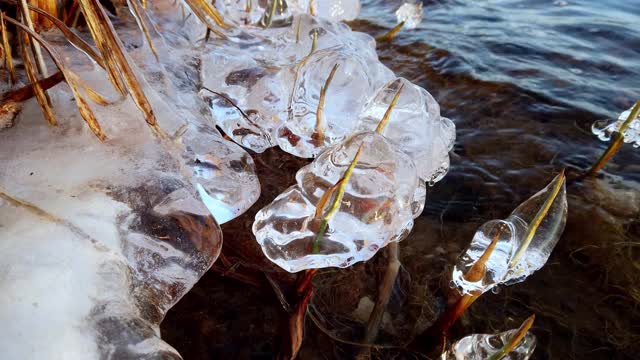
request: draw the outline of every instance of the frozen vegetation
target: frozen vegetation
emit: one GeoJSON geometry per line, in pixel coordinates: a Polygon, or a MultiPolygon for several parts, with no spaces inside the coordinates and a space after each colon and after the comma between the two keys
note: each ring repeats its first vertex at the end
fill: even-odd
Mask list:
{"type": "Polygon", "coordinates": [[[536,345],[536,339],[533,334],[527,333],[517,346],[509,353],[503,356],[496,356],[504,346],[508,344],[518,329],[511,330],[496,334],[472,334],[461,339],[452,344],[449,350],[442,354],[441,360],[484,360],[491,359],[514,360],[528,360],[534,352],[536,345]]]}
{"type": "MultiPolygon", "coordinates": [[[[599,121],[594,123],[592,127],[592,131],[601,141],[610,141],[614,133],[619,133],[622,128],[624,123],[628,120],[632,112],[633,108],[631,108],[621,113],[617,120],[611,122],[605,121],[599,121]]],[[[627,124],[622,132],[622,138],[625,143],[631,143],[636,148],[640,147],[640,113],[628,122],[627,124]]]]}
{"type": "Polygon", "coordinates": [[[508,285],[521,282],[534,272],[540,269],[546,262],[564,230],[567,216],[567,206],[565,178],[561,173],[549,185],[518,206],[506,220],[493,220],[486,223],[477,231],[470,245],[460,257],[453,270],[452,283],[462,294],[484,293],[500,284],[508,285]],[[481,269],[475,266],[482,258],[481,269]]]}

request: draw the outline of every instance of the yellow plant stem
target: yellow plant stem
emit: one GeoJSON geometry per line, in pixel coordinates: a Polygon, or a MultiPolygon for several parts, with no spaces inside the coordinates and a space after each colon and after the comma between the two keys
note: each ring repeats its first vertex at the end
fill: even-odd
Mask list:
{"type": "Polygon", "coordinates": [[[328,227],[328,223],[339,209],[349,180],[358,162],[363,145],[361,144],[350,164],[346,170],[342,178],[337,183],[338,185],[336,197],[332,203],[330,208],[322,218],[321,222],[313,247],[313,253],[319,253],[320,249],[320,244],[328,227]]]}
{"type": "Polygon", "coordinates": [[[564,183],[565,177],[564,168],[554,181],[553,187],[551,192],[529,225],[527,233],[524,240],[509,264],[509,268],[513,268],[517,265],[529,246],[539,226],[548,213],[552,205],[556,199],[564,183]]]}
{"type": "Polygon", "coordinates": [[[383,35],[375,39],[382,42],[385,41],[389,41],[393,39],[401,29],[404,26],[405,22],[403,21],[394,26],[390,31],[383,35]]]}
{"type": "Polygon", "coordinates": [[[490,360],[498,360],[502,359],[514,350],[520,343],[524,338],[527,333],[532,326],[535,320],[535,313],[526,319],[513,336],[505,346],[499,351],[487,359],[490,360]]]}
{"type": "Polygon", "coordinates": [[[51,100],[39,82],[35,67],[27,48],[30,41],[26,33],[20,34],[23,35],[20,47],[26,73],[29,81],[33,86],[35,97],[43,112],[46,121],[52,126],[57,126],[57,121],[53,112],[51,100]]]}
{"type": "Polygon", "coordinates": [[[634,106],[630,112],[628,118],[624,121],[619,130],[615,132],[612,138],[612,142],[607,149],[599,159],[592,167],[588,172],[586,176],[593,176],[601,170],[604,166],[617,152],[623,143],[624,141],[624,133],[634,119],[636,119],[640,113],[640,100],[634,106]]]}
{"type": "Polygon", "coordinates": [[[339,66],[340,65],[336,63],[333,67],[323,86],[321,87],[320,92],[316,115],[315,131],[313,135],[315,141],[318,147],[324,143],[325,136],[324,131],[324,107],[326,95],[327,90],[331,83],[339,66]]]}
{"type": "Polygon", "coordinates": [[[388,122],[391,114],[399,99],[402,89],[403,91],[404,84],[402,84],[396,92],[390,104],[378,125],[375,131],[381,135],[388,122]]]}
{"type": "MultiPolygon", "coordinates": [[[[41,76],[46,77],[48,76],[47,68],[46,67],[40,46],[37,42],[30,42],[33,53],[35,57],[38,72],[41,76]]],[[[24,21],[27,26],[31,31],[35,32],[34,26],[31,17],[28,7],[27,0],[20,0],[21,13],[23,17],[24,21]]]]}
{"type": "Polygon", "coordinates": [[[4,17],[4,12],[0,12],[0,28],[2,39],[2,44],[4,51],[4,58],[5,66],[9,73],[10,83],[15,85],[16,81],[16,76],[13,64],[12,54],[10,45],[8,39],[7,31],[5,22],[4,17]]]}

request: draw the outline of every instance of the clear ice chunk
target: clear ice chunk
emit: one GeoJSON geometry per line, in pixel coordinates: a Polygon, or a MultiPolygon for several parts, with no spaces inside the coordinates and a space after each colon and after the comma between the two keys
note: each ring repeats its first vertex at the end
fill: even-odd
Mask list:
{"type": "Polygon", "coordinates": [[[367,260],[388,243],[402,240],[413,227],[414,199],[419,182],[414,165],[410,158],[382,135],[370,131],[356,134],[328,149],[310,164],[300,169],[296,175],[296,183],[257,213],[253,227],[253,232],[265,255],[272,261],[289,272],[297,272],[306,269],[328,267],[346,267],[358,262],[367,260]],[[362,148],[360,157],[346,186],[345,194],[334,217],[329,220],[327,230],[320,242],[318,253],[313,251],[320,223],[315,214],[317,205],[324,193],[344,176],[361,144],[362,148]]]}
{"type": "Polygon", "coordinates": [[[424,89],[403,78],[396,78],[378,90],[375,95],[367,102],[360,114],[358,129],[363,130],[367,129],[371,130],[375,129],[389,107],[396,93],[401,89],[397,102],[390,115],[389,121],[382,134],[391,140],[401,149],[410,155],[417,167],[419,176],[428,183],[432,184],[442,179],[446,174],[449,168],[449,153],[455,141],[455,124],[450,120],[440,116],[440,109],[438,104],[432,96],[424,89]]]}
{"type": "MultiPolygon", "coordinates": [[[[449,350],[442,354],[441,360],[485,360],[498,353],[507,345],[518,331],[518,329],[514,329],[508,331],[496,334],[474,334],[465,337],[452,344],[449,350]]],[[[536,346],[536,337],[532,333],[528,332],[516,347],[508,354],[500,358],[503,360],[528,360],[532,355],[536,346]]]]}
{"type": "Polygon", "coordinates": [[[277,142],[282,149],[296,156],[308,158],[318,156],[327,146],[342,141],[356,130],[358,123],[358,116],[367,99],[381,86],[393,77],[393,73],[378,61],[372,61],[363,58],[349,48],[340,47],[315,51],[299,67],[292,93],[290,114],[278,130],[277,142]],[[324,105],[320,117],[318,111],[321,91],[326,85],[324,105]]]}
{"type": "MultiPolygon", "coordinates": [[[[592,126],[592,132],[602,141],[610,141],[615,132],[619,132],[623,124],[630,116],[632,108],[621,113],[617,120],[612,122],[604,121],[597,121],[592,126]]],[[[640,147],[640,115],[634,118],[623,132],[624,142],[627,143],[632,143],[635,148],[640,147]]]]}
{"type": "Polygon", "coordinates": [[[462,294],[483,293],[499,284],[511,285],[522,281],[545,264],[564,230],[567,214],[567,208],[565,180],[563,175],[558,175],[549,185],[517,207],[506,220],[493,220],[486,223],[477,231],[470,245],[459,258],[452,272],[452,283],[462,294]],[[548,205],[548,211],[535,231],[531,234],[536,216],[548,205]],[[546,201],[557,191],[557,195],[549,205],[546,201]],[[475,265],[484,256],[485,264],[475,265]]]}
{"type": "Polygon", "coordinates": [[[359,15],[361,8],[360,0],[288,0],[287,3],[296,13],[309,13],[322,18],[338,22],[339,21],[348,21],[355,20],[359,15]]]}
{"type": "Polygon", "coordinates": [[[287,108],[293,81],[294,74],[289,67],[281,68],[261,65],[244,51],[227,47],[216,47],[203,55],[202,72],[203,90],[199,93],[208,102],[212,116],[220,128],[237,143],[252,150],[260,153],[271,147],[275,146],[274,134],[282,119],[288,116],[287,108]]]}
{"type": "MultiPolygon", "coordinates": [[[[128,50],[128,56],[136,66],[136,71],[144,91],[152,105],[160,127],[174,137],[174,141],[181,149],[183,163],[191,175],[193,184],[201,198],[220,224],[236,217],[248,209],[259,197],[260,187],[252,158],[241,147],[223,138],[207,115],[207,104],[199,97],[200,84],[193,79],[198,79],[206,63],[204,54],[195,51],[192,45],[173,39],[180,33],[169,33],[169,40],[165,40],[164,36],[149,27],[153,46],[161,56],[155,57],[148,46],[142,46],[146,41],[134,18],[125,16],[126,12],[122,12],[122,16],[115,20],[120,38],[128,50]]],[[[145,12],[150,18],[144,18],[160,27],[169,22],[180,22],[179,13],[168,14],[163,1],[153,2],[155,11],[145,12]]]]}
{"type": "Polygon", "coordinates": [[[404,27],[408,29],[413,29],[418,26],[421,22],[423,18],[423,5],[421,1],[415,3],[407,2],[400,6],[395,13],[396,14],[397,22],[400,23],[404,22],[404,27]]]}

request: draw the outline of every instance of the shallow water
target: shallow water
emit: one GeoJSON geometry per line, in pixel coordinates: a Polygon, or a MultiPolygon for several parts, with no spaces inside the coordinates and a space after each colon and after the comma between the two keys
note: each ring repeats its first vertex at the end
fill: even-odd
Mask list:
{"type": "MultiPolygon", "coordinates": [[[[594,163],[607,146],[590,133],[590,126],[596,120],[616,117],[640,97],[640,1],[514,1],[425,1],[425,21],[415,30],[401,32],[393,43],[377,47],[382,61],[398,74],[428,89],[440,104],[444,115],[455,120],[458,138],[452,156],[450,173],[430,190],[425,211],[417,221],[411,236],[400,244],[403,268],[395,312],[410,314],[381,340],[393,344],[430,321],[444,306],[451,266],[483,222],[507,216],[518,204],[546,185],[561,168],[568,167],[570,176],[594,163]]],[[[640,256],[640,150],[625,145],[598,178],[568,185],[569,217],[565,232],[546,266],[524,282],[481,297],[453,329],[452,341],[473,332],[496,332],[515,328],[533,312],[538,316],[532,330],[539,340],[533,359],[633,359],[640,350],[640,256]]],[[[268,266],[250,233],[254,213],[293,182],[293,173],[306,162],[273,149],[255,157],[264,194],[247,214],[223,226],[225,233],[224,257],[168,315],[162,327],[163,335],[187,359],[234,358],[272,358],[279,345],[283,312],[264,275],[256,269],[268,266]],[[255,286],[244,284],[251,279],[255,286]]],[[[359,326],[341,321],[330,312],[350,314],[362,293],[374,291],[384,258],[383,254],[370,263],[347,270],[323,270],[316,280],[315,313],[326,317],[330,335],[357,339],[359,326]]],[[[358,348],[334,341],[309,320],[300,358],[352,358],[358,348]]],[[[365,1],[360,19],[350,24],[357,30],[379,36],[395,24],[393,13],[400,1],[365,1]]],[[[393,349],[373,352],[373,357],[421,358],[415,352],[393,349]]],[[[270,277],[285,281],[291,277],[269,266],[270,277]]]]}

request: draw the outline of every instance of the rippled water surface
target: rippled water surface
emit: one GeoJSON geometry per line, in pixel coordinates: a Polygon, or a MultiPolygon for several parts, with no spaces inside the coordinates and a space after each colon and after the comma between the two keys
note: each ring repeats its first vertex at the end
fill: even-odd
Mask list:
{"type": "MultiPolygon", "coordinates": [[[[411,236],[401,243],[403,274],[396,312],[411,307],[406,323],[435,316],[443,307],[451,265],[481,224],[493,218],[503,218],[522,201],[546,185],[564,166],[571,177],[594,163],[607,146],[589,132],[595,120],[614,118],[640,98],[640,1],[537,1],[439,1],[424,2],[425,20],[415,31],[402,31],[392,44],[379,44],[378,51],[382,61],[400,75],[428,89],[440,103],[443,113],[456,122],[458,136],[449,175],[429,191],[428,203],[411,236]]],[[[540,340],[533,359],[635,359],[640,351],[640,176],[640,150],[625,145],[598,178],[572,182],[568,187],[569,217],[565,233],[545,267],[523,283],[502,289],[498,294],[485,293],[452,330],[453,339],[475,332],[495,332],[517,327],[531,313],[538,315],[532,331],[540,340]]],[[[282,316],[279,304],[262,273],[255,270],[263,260],[249,230],[254,213],[293,182],[293,174],[305,162],[274,150],[255,157],[263,186],[263,196],[250,212],[224,226],[226,263],[221,261],[167,316],[162,333],[188,359],[233,358],[271,358],[279,346],[282,316]],[[244,268],[257,284],[252,287],[219,272],[229,268],[241,275],[244,268]]],[[[331,313],[350,313],[362,289],[374,288],[384,259],[376,259],[372,263],[341,272],[330,270],[319,274],[313,310],[327,319],[325,330],[308,322],[301,358],[352,358],[357,349],[334,338],[357,336],[357,326],[336,321],[331,313]]],[[[364,1],[361,18],[350,25],[357,30],[380,36],[395,24],[394,12],[400,1],[364,1]]],[[[373,357],[421,358],[420,354],[399,349],[374,351],[373,357]]],[[[287,278],[274,270],[269,276],[287,278]]],[[[396,344],[391,334],[383,340],[396,344]]]]}

